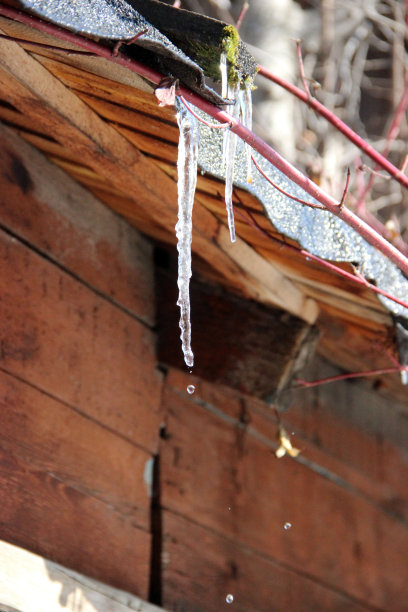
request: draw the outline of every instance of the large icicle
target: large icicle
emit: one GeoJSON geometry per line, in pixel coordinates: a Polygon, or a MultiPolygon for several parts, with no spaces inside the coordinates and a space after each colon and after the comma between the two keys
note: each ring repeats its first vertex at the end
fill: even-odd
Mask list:
{"type": "MultiPolygon", "coordinates": [[[[252,84],[251,84],[240,90],[240,101],[242,121],[243,125],[250,130],[252,130],[252,84]]],[[[252,150],[249,144],[245,142],[245,150],[247,170],[247,183],[251,184],[253,180],[252,175],[252,162],[251,158],[252,150]]]]}
{"type": "MultiPolygon", "coordinates": [[[[234,171],[235,155],[237,136],[227,128],[225,131],[223,146],[223,159],[225,171],[225,198],[231,242],[235,242],[236,238],[232,198],[234,171]]],[[[228,112],[238,119],[240,110],[239,83],[231,88],[229,86],[228,90],[229,98],[234,100],[234,104],[229,105],[228,112]]]]}
{"type": "Polygon", "coordinates": [[[182,348],[185,362],[191,368],[194,362],[194,357],[191,347],[191,331],[189,286],[191,275],[192,214],[197,177],[198,137],[198,129],[197,120],[182,104],[178,104],[177,120],[180,129],[178,152],[178,221],[175,228],[176,229],[178,256],[178,281],[179,295],[177,304],[180,308],[180,323],[182,348]]]}

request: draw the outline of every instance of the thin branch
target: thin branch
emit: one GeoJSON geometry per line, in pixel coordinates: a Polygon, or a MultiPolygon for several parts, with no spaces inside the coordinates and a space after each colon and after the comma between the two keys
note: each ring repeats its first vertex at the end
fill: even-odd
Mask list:
{"type": "Polygon", "coordinates": [[[408,366],[397,365],[392,367],[380,369],[365,371],[342,374],[325,378],[312,381],[307,381],[300,379],[296,380],[297,385],[291,388],[310,388],[334,382],[343,381],[343,380],[376,376],[392,373],[408,372],[408,366]]]}
{"type": "Polygon", "coordinates": [[[8,40],[19,44],[23,44],[45,49],[53,51],[61,52],[65,53],[69,55],[78,55],[95,56],[94,52],[82,50],[75,50],[64,47],[58,46],[53,45],[45,43],[41,43],[37,41],[30,41],[16,37],[4,34],[0,34],[0,39],[8,40]]]}
{"type": "Polygon", "coordinates": [[[231,123],[227,122],[228,123],[218,123],[216,124],[210,123],[205,120],[196,113],[187,102],[184,97],[180,94],[178,96],[181,101],[190,113],[199,121],[208,127],[214,129],[225,129],[231,127],[231,123]]]}
{"type": "Polygon", "coordinates": [[[326,210],[324,206],[315,204],[298,198],[290,194],[284,190],[271,180],[262,169],[257,162],[251,154],[251,158],[256,168],[263,177],[278,191],[287,197],[303,205],[307,206],[311,208],[322,210],[326,210]]]}
{"type": "Polygon", "coordinates": [[[340,211],[344,205],[344,204],[348,191],[350,179],[350,168],[347,168],[347,171],[346,182],[342,197],[339,203],[339,209],[340,207],[340,211]]]}
{"type": "Polygon", "coordinates": [[[307,95],[309,100],[312,98],[308,84],[305,75],[303,60],[301,46],[301,42],[298,38],[298,40],[296,40],[296,47],[299,69],[299,71],[301,79],[305,92],[307,95]]]}
{"type": "MultiPolygon", "coordinates": [[[[266,143],[224,110],[222,110],[198,95],[181,86],[180,92],[186,100],[199,108],[221,123],[231,123],[231,130],[257,151],[290,179],[334,214],[338,216],[353,228],[362,237],[386,256],[408,276],[408,259],[397,249],[357,216],[345,207],[340,210],[337,202],[295,168],[266,143]]],[[[162,74],[120,53],[116,57],[112,57],[111,49],[98,43],[22,12],[0,3],[0,14],[15,20],[84,48],[123,66],[156,84],[160,83],[163,78],[162,74]]],[[[353,139],[358,141],[366,152],[370,151],[375,161],[381,159],[381,165],[403,184],[408,187],[408,178],[380,155],[322,105],[313,98],[309,103],[315,108],[322,107],[326,115],[330,116],[336,125],[338,121],[353,134],[353,139]]],[[[304,92],[289,84],[290,88],[300,92],[300,97],[306,101],[304,92]]],[[[262,68],[262,74],[272,74],[262,68]]]]}
{"type": "MultiPolygon", "coordinates": [[[[406,77],[403,94],[397,107],[386,138],[386,142],[382,154],[385,159],[389,154],[392,142],[396,139],[400,130],[401,124],[405,116],[405,113],[408,106],[408,80],[406,77]]],[[[379,164],[377,163],[372,174],[371,175],[357,205],[357,209],[359,210],[360,200],[364,201],[365,197],[370,191],[372,189],[379,166],[379,164]]]]}
{"type": "Polygon", "coordinates": [[[236,29],[239,30],[250,6],[249,2],[245,1],[243,4],[235,24],[236,29]]]}
{"type": "Polygon", "coordinates": [[[387,298],[405,308],[408,308],[408,303],[379,288],[368,281],[355,269],[356,275],[346,271],[332,263],[317,256],[301,248],[282,241],[277,238],[269,231],[260,226],[251,211],[242,201],[237,194],[235,194],[238,200],[240,205],[248,217],[245,218],[236,203],[235,208],[238,215],[246,221],[253,228],[270,240],[278,244],[280,249],[287,249],[300,255],[307,261],[312,261],[332,272],[375,293],[387,298]]]}
{"type": "Polygon", "coordinates": [[[386,159],[362,138],[314,97],[309,100],[308,95],[299,88],[260,65],[259,70],[259,74],[271,81],[284,88],[288,91],[307,104],[327,120],[339,131],[368,156],[377,164],[385,170],[402,185],[408,189],[408,177],[401,173],[399,169],[386,159]]]}

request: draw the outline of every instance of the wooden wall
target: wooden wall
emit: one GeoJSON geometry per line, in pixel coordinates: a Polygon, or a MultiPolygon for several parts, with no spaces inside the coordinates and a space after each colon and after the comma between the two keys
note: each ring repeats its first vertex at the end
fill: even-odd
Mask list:
{"type": "Polygon", "coordinates": [[[156,368],[155,354],[152,251],[151,246],[125,223],[32,149],[3,128],[0,143],[0,448],[0,480],[1,484],[0,537],[89,575],[147,597],[149,585],[150,545],[150,487],[152,458],[157,449],[160,414],[161,375],[156,368]]]}
{"type": "MultiPolygon", "coordinates": [[[[407,555],[408,547],[408,407],[391,402],[370,384],[350,382],[293,393],[289,412],[282,414],[283,424],[302,453],[296,458],[277,459],[277,418],[266,403],[225,386],[211,384],[179,370],[158,368],[156,353],[153,258],[152,245],[15,135],[0,128],[0,538],[84,573],[179,612],[214,612],[225,609],[243,612],[299,611],[404,612],[408,609],[407,555]],[[188,384],[196,384],[194,395],[185,392],[188,384]],[[235,598],[231,605],[225,601],[229,593],[235,598]]],[[[317,359],[308,373],[310,379],[332,374],[330,366],[317,359]]]]}

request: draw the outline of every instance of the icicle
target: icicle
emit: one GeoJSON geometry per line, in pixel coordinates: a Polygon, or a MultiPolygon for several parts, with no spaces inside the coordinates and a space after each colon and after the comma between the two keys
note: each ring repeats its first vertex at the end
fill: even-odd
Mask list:
{"type": "MultiPolygon", "coordinates": [[[[252,130],[252,84],[250,85],[246,85],[245,88],[240,90],[240,100],[242,120],[243,125],[250,130],[252,130]]],[[[252,172],[252,163],[251,156],[252,150],[249,144],[245,142],[245,150],[247,170],[247,183],[253,183],[252,172]]]]}
{"type": "Polygon", "coordinates": [[[191,274],[192,213],[197,177],[198,135],[197,120],[182,104],[178,104],[177,119],[180,131],[178,153],[178,221],[176,225],[176,229],[178,256],[178,281],[179,295],[177,303],[180,308],[180,323],[182,347],[185,363],[191,367],[194,362],[194,356],[191,347],[191,331],[189,286],[191,274]]]}
{"type": "MultiPolygon", "coordinates": [[[[235,242],[236,239],[232,197],[234,170],[235,154],[237,139],[236,135],[227,128],[224,135],[223,150],[223,162],[225,170],[225,198],[231,242],[235,242]]],[[[235,118],[239,117],[240,106],[239,93],[239,84],[238,84],[229,89],[228,94],[231,99],[235,100],[235,105],[230,105],[228,110],[235,118]]]]}
{"type": "Polygon", "coordinates": [[[227,56],[225,52],[221,52],[220,59],[221,84],[221,94],[223,98],[227,98],[228,92],[228,85],[227,62],[227,56]]]}

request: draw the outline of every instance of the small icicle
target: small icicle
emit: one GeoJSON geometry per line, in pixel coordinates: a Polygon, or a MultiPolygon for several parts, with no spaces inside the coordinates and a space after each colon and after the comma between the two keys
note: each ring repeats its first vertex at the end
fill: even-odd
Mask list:
{"type": "Polygon", "coordinates": [[[198,136],[198,127],[197,120],[182,104],[178,104],[177,119],[180,131],[178,151],[178,221],[175,228],[176,229],[178,256],[178,281],[179,295],[177,303],[180,308],[180,323],[182,348],[185,362],[188,366],[193,367],[194,357],[191,347],[191,331],[189,286],[191,275],[192,214],[197,176],[198,136]]]}
{"type": "MultiPolygon", "coordinates": [[[[242,121],[243,125],[250,130],[252,130],[252,85],[246,85],[245,88],[240,90],[240,98],[242,121]]],[[[251,156],[252,150],[249,144],[245,142],[245,150],[247,170],[247,183],[253,183],[252,170],[252,163],[251,156]]]]}
{"type": "Polygon", "coordinates": [[[221,94],[223,98],[227,98],[228,92],[228,84],[227,61],[227,56],[225,52],[221,52],[220,59],[221,84],[221,94]]]}
{"type": "MultiPolygon", "coordinates": [[[[235,242],[236,238],[232,198],[234,172],[235,154],[237,139],[236,135],[228,129],[225,130],[223,149],[223,159],[225,171],[225,198],[231,242],[235,242]]],[[[229,111],[235,118],[239,117],[240,106],[239,93],[239,84],[238,84],[229,89],[228,94],[231,99],[235,100],[235,104],[229,106],[229,111]]]]}

